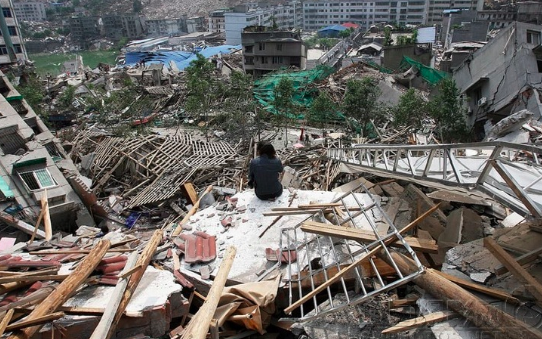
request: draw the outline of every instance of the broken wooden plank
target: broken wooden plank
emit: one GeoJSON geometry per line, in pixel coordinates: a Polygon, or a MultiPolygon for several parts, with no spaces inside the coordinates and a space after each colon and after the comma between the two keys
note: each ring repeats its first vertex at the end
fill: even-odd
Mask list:
{"type": "Polygon", "coordinates": [[[206,337],[217,306],[226,282],[236,254],[236,247],[230,246],[226,251],[218,272],[215,278],[208,295],[203,305],[202,305],[186,327],[181,338],[184,339],[205,339],[206,337]]]}
{"type": "Polygon", "coordinates": [[[159,229],[155,231],[137,260],[136,266],[141,266],[140,270],[136,271],[131,275],[126,288],[119,304],[112,322],[108,329],[106,335],[100,338],[108,339],[112,336],[117,325],[133,295],[133,294],[139,283],[157,248],[162,239],[163,231],[159,229]]]}
{"type": "MultiPolygon", "coordinates": [[[[102,239],[80,263],[74,271],[44,300],[38,305],[27,318],[30,320],[42,317],[54,311],[65,302],[88,277],[98,265],[110,246],[110,241],[102,239]]],[[[13,339],[23,339],[32,337],[41,327],[41,325],[36,325],[25,329],[16,331],[8,338],[13,339]]]]}
{"type": "MultiPolygon", "coordinates": [[[[32,235],[34,231],[35,227],[5,212],[1,211],[0,212],[0,221],[2,221],[8,225],[16,228],[30,235],[32,235]]],[[[41,239],[45,239],[46,237],[46,233],[40,230],[36,230],[36,236],[41,239]]]]}
{"type": "MultiPolygon", "coordinates": [[[[431,270],[427,270],[425,273],[420,275],[413,279],[413,282],[444,303],[451,309],[471,321],[477,326],[483,329],[493,329],[489,332],[496,338],[503,339],[532,338],[542,339],[542,333],[512,316],[480,299],[456,284],[448,280],[431,270]]],[[[417,271],[417,265],[409,258],[395,251],[391,251],[392,260],[398,267],[404,275],[411,274],[417,271]]],[[[387,254],[381,253],[378,255],[390,264],[390,260],[387,254]]]]}
{"type": "Polygon", "coordinates": [[[60,319],[64,316],[64,312],[56,312],[50,314],[30,319],[26,319],[9,325],[6,328],[7,331],[14,331],[33,326],[37,326],[37,325],[41,326],[54,320],[60,319]]]}
{"type": "MultiPolygon", "coordinates": [[[[542,247],[539,248],[524,254],[516,258],[515,259],[518,264],[522,266],[526,265],[532,262],[538,258],[539,258],[542,253],[542,247]]],[[[509,271],[508,270],[504,265],[502,265],[495,268],[493,272],[497,275],[500,275],[504,274],[509,271]]]]}
{"type": "Polygon", "coordinates": [[[119,305],[121,301],[126,288],[128,284],[127,273],[133,273],[133,269],[136,268],[142,269],[142,266],[136,264],[138,256],[137,252],[133,252],[128,258],[121,274],[122,276],[118,282],[106,307],[100,321],[91,335],[90,339],[100,339],[105,338],[113,321],[119,305]]]}
{"type": "Polygon", "coordinates": [[[5,283],[21,281],[33,282],[40,281],[45,281],[50,280],[57,281],[61,281],[67,278],[70,275],[31,275],[33,276],[25,275],[15,275],[17,276],[1,277],[0,278],[0,283],[5,283]]]}
{"type": "Polygon", "coordinates": [[[196,213],[199,207],[201,200],[206,194],[211,192],[213,188],[213,186],[208,186],[204,192],[201,195],[198,200],[193,206],[180,223],[178,224],[176,229],[172,232],[171,236],[178,236],[182,231],[182,226],[186,224],[189,220],[192,215],[196,213]]]}
{"type": "Polygon", "coordinates": [[[532,276],[509,254],[500,246],[496,242],[493,238],[487,237],[484,240],[484,245],[506,268],[518,279],[522,282],[526,284],[526,288],[536,299],[540,303],[542,303],[542,285],[532,276]]]}
{"type": "Polygon", "coordinates": [[[12,318],[14,313],[14,309],[10,309],[2,319],[0,322],[0,335],[1,337],[4,333],[8,325],[12,318]]]}
{"type": "Polygon", "coordinates": [[[416,301],[420,298],[418,297],[411,297],[413,298],[399,299],[391,300],[385,303],[389,304],[388,305],[388,308],[394,308],[408,306],[416,304],[416,301]]]}
{"type": "Polygon", "coordinates": [[[441,311],[432,313],[416,318],[403,321],[391,327],[386,329],[381,332],[383,334],[390,334],[403,332],[410,329],[417,328],[422,326],[429,325],[442,321],[454,318],[458,316],[458,314],[452,311],[441,311]]]}
{"type": "Polygon", "coordinates": [[[198,195],[192,183],[189,182],[182,185],[181,188],[185,196],[192,206],[193,205],[198,201],[198,195]]]}
{"type": "Polygon", "coordinates": [[[519,305],[520,301],[516,298],[506,292],[487,287],[483,285],[468,281],[440,271],[434,269],[434,272],[464,288],[485,294],[507,302],[515,305],[519,305]]]}
{"type": "Polygon", "coordinates": [[[0,307],[0,313],[5,312],[5,311],[19,307],[27,306],[37,304],[43,300],[53,291],[53,287],[47,286],[39,289],[28,295],[8,304],[4,306],[0,307]]]}
{"type": "MultiPolygon", "coordinates": [[[[397,234],[395,233],[384,241],[380,243],[372,249],[365,253],[357,260],[345,268],[340,270],[338,273],[325,282],[314,289],[285,309],[284,313],[289,314],[304,303],[326,289],[351,270],[355,268],[365,261],[369,260],[371,257],[383,249],[383,245],[386,246],[394,242],[397,238],[397,234]]],[[[409,231],[421,221],[435,211],[440,206],[437,204],[402,229],[397,233],[401,234],[409,231]]]]}
{"type": "MultiPolygon", "coordinates": [[[[377,238],[373,232],[352,228],[311,221],[306,221],[301,226],[302,231],[321,235],[337,237],[357,241],[361,243],[373,242],[377,240],[377,238]]],[[[404,240],[413,250],[425,253],[438,253],[438,246],[435,241],[431,240],[414,238],[415,237],[405,237],[404,240]]],[[[403,242],[396,241],[389,246],[403,247],[403,242]]]]}

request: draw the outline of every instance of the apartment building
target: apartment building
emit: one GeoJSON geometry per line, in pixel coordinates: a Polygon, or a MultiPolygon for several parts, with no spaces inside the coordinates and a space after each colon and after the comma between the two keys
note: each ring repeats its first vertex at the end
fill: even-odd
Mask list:
{"type": "Polygon", "coordinates": [[[164,19],[147,19],[145,20],[147,31],[147,35],[154,36],[171,36],[178,35],[182,33],[187,33],[187,16],[185,15],[178,18],[164,19]]]}
{"type": "Polygon", "coordinates": [[[358,24],[362,30],[367,30],[373,25],[380,23],[389,23],[394,22],[400,25],[419,25],[424,24],[427,20],[427,9],[429,4],[428,0],[383,1],[365,0],[353,2],[348,0],[333,1],[321,0],[308,0],[303,2],[303,28],[306,30],[317,30],[327,26],[351,22],[358,24]]]}
{"type": "Polygon", "coordinates": [[[2,6],[2,15],[0,17],[0,31],[1,35],[0,40],[0,65],[4,65],[27,60],[28,58],[20,28],[15,13],[11,0],[1,0],[0,3],[2,6]]]}
{"type": "Polygon", "coordinates": [[[241,44],[241,34],[245,27],[254,26],[259,26],[274,27],[279,30],[298,28],[303,28],[303,14],[301,2],[295,0],[284,4],[260,4],[250,3],[237,6],[230,12],[224,13],[226,44],[237,45],[241,44]]]}
{"type": "Polygon", "coordinates": [[[0,222],[17,227],[32,234],[36,220],[40,210],[42,196],[47,192],[48,207],[53,228],[73,229],[76,224],[94,225],[94,221],[78,196],[72,188],[62,171],[72,173],[76,178],[79,174],[75,166],[63,149],[60,142],[47,128],[40,118],[32,109],[12,85],[4,74],[0,72],[0,116],[2,121],[0,128],[0,222]]]}
{"type": "Polygon", "coordinates": [[[234,11],[232,10],[234,9],[227,8],[229,9],[219,9],[214,11],[209,14],[209,18],[208,22],[209,26],[208,30],[211,32],[221,32],[219,33],[225,32],[225,13],[234,11]]]}
{"type": "Polygon", "coordinates": [[[292,31],[281,31],[273,29],[269,27],[257,26],[252,26],[244,29],[242,33],[242,44],[244,60],[244,66],[246,73],[251,74],[256,78],[268,73],[284,67],[289,67],[293,66],[302,70],[306,68],[307,54],[307,50],[301,39],[300,34],[292,31]]]}
{"type": "Polygon", "coordinates": [[[472,11],[479,11],[483,10],[484,0],[425,0],[429,2],[427,20],[426,24],[430,25],[437,24],[441,24],[442,22],[445,11],[455,9],[467,10],[472,11]]]}
{"type": "Polygon", "coordinates": [[[13,5],[17,18],[22,21],[43,21],[47,20],[45,3],[41,2],[36,2],[30,1],[28,2],[23,1],[19,2],[14,2],[13,5]]]}

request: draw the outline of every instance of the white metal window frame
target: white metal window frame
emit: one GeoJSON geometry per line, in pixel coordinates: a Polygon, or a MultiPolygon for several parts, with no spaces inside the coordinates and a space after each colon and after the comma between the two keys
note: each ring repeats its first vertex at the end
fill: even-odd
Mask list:
{"type": "Polygon", "coordinates": [[[57,186],[58,184],[57,183],[51,175],[47,168],[39,168],[41,169],[37,169],[28,171],[19,171],[18,173],[19,177],[24,184],[27,190],[30,191],[36,191],[42,189],[53,187],[57,186]],[[35,189],[31,189],[26,181],[23,176],[26,174],[32,174],[36,182],[40,187],[35,189]],[[40,180],[39,176],[36,174],[40,171],[42,171],[47,174],[50,179],[52,183],[51,185],[43,185],[43,184],[40,180]]]}

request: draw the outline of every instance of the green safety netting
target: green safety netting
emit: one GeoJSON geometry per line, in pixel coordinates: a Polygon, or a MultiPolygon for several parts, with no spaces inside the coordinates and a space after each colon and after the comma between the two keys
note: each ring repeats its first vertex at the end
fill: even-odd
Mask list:
{"type": "Polygon", "coordinates": [[[404,55],[401,63],[400,67],[403,71],[411,67],[414,67],[418,69],[423,79],[432,85],[436,85],[443,79],[448,77],[448,73],[440,71],[424,65],[404,55]]]}
{"type": "MultiPolygon", "coordinates": [[[[281,71],[267,74],[254,82],[253,94],[255,98],[265,109],[274,114],[278,113],[274,106],[274,89],[278,84],[282,78],[287,78],[291,80],[294,88],[293,102],[297,106],[304,108],[309,108],[314,100],[316,88],[309,86],[315,82],[321,81],[336,71],[331,67],[323,65],[319,65],[315,69],[294,72],[288,71],[281,71]]],[[[303,119],[303,114],[290,114],[289,118],[303,119]]]]}

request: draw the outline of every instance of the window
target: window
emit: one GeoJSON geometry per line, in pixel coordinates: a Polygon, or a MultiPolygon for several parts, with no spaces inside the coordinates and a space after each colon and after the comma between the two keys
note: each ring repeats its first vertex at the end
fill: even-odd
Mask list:
{"type": "Polygon", "coordinates": [[[15,26],[8,26],[9,35],[12,36],[17,36],[17,32],[15,26]]]}
{"type": "Polygon", "coordinates": [[[275,64],[282,64],[283,62],[283,57],[281,56],[273,56],[272,63],[275,64]]]}
{"type": "Polygon", "coordinates": [[[262,64],[267,64],[268,62],[267,57],[262,57],[262,64]]]}
{"type": "Polygon", "coordinates": [[[56,186],[56,183],[51,176],[47,169],[43,168],[44,169],[39,169],[31,171],[23,172],[18,172],[19,176],[23,181],[29,190],[36,190],[56,186]]]}
{"type": "Polygon", "coordinates": [[[265,43],[259,43],[259,48],[260,52],[261,50],[265,50],[265,43]]]}
{"type": "Polygon", "coordinates": [[[527,30],[527,43],[532,44],[539,45],[540,43],[540,32],[527,30]]]}
{"type": "Polygon", "coordinates": [[[277,44],[276,47],[277,52],[278,51],[282,51],[282,46],[283,48],[282,44],[277,44]]]}
{"type": "Polygon", "coordinates": [[[14,44],[15,53],[20,54],[18,53],[22,53],[22,48],[20,44],[14,44]]]}
{"type": "Polygon", "coordinates": [[[250,46],[246,46],[245,48],[245,52],[248,53],[253,53],[253,47],[252,45],[250,46]]]}
{"type": "Polygon", "coordinates": [[[4,17],[12,17],[12,14],[10,8],[2,8],[3,13],[4,17]]]}

